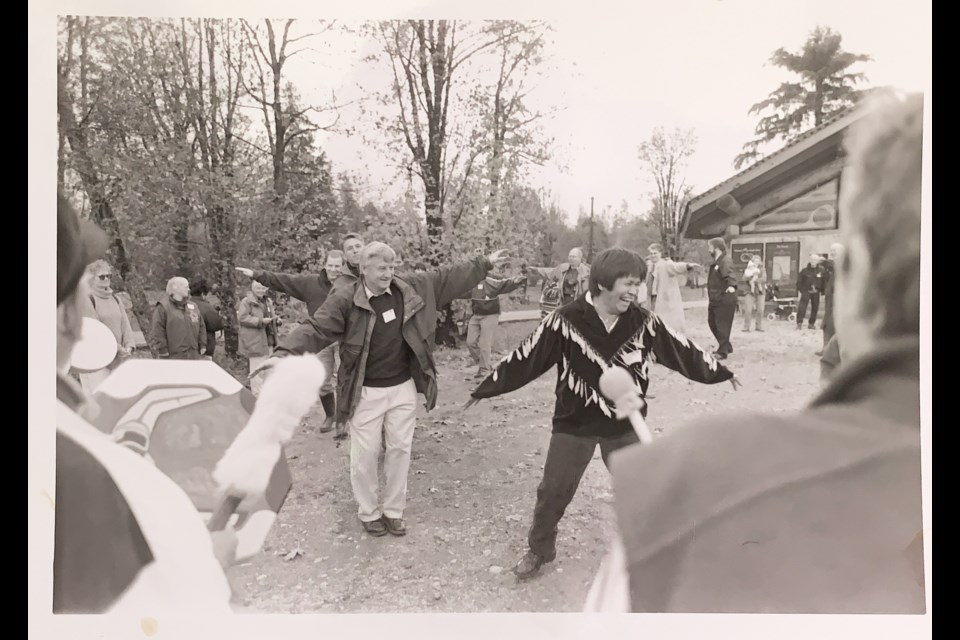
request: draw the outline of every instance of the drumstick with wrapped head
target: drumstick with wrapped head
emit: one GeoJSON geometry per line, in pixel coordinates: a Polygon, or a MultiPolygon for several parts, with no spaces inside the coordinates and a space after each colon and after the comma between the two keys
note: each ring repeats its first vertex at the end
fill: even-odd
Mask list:
{"type": "Polygon", "coordinates": [[[629,419],[642,444],[649,444],[653,442],[653,436],[642,415],[641,410],[645,404],[630,373],[622,367],[611,367],[602,374],[599,381],[601,391],[607,399],[614,403],[616,407],[616,414],[619,419],[629,419]]]}
{"type": "Polygon", "coordinates": [[[262,495],[266,490],[284,444],[289,442],[300,423],[313,406],[328,372],[313,354],[281,358],[262,387],[253,412],[244,428],[237,436],[218,463],[213,474],[223,496],[208,524],[208,530],[221,531],[246,497],[262,495]]]}

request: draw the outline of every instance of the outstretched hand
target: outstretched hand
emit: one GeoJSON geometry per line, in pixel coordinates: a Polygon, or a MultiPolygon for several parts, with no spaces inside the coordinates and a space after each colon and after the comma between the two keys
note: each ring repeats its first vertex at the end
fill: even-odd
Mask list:
{"type": "Polygon", "coordinates": [[[242,267],[235,267],[235,270],[248,277],[251,278],[253,277],[253,270],[248,268],[242,267]]]}
{"type": "Polygon", "coordinates": [[[730,379],[731,386],[732,385],[734,390],[736,391],[741,387],[743,386],[742,382],[735,376],[730,379]]]}
{"type": "Polygon", "coordinates": [[[506,261],[508,257],[508,250],[503,249],[492,252],[488,257],[488,260],[495,266],[502,263],[506,261]]]}
{"type": "Polygon", "coordinates": [[[466,410],[480,402],[481,399],[477,398],[475,398],[471,396],[463,406],[463,410],[466,410]]]}
{"type": "Polygon", "coordinates": [[[251,371],[247,379],[251,379],[257,375],[266,371],[274,367],[281,359],[281,358],[275,356],[269,358],[262,363],[252,371],[251,371]]]}

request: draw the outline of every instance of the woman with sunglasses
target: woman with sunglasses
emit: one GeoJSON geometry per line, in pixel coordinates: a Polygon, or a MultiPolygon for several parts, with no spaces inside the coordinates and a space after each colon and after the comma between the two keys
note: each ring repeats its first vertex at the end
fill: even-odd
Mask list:
{"type": "Polygon", "coordinates": [[[92,393],[109,374],[115,368],[135,350],[136,343],[131,324],[124,305],[112,289],[111,282],[113,271],[109,263],[101,259],[88,266],[88,276],[90,280],[90,303],[87,307],[86,315],[101,322],[113,332],[118,344],[117,356],[113,362],[103,369],[88,373],[79,373],[81,385],[86,392],[92,393]]]}

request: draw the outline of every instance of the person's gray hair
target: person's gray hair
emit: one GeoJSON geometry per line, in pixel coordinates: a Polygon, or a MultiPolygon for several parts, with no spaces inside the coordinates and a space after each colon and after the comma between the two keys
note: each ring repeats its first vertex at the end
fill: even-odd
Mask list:
{"type": "MultiPolygon", "coordinates": [[[[890,94],[879,94],[866,104],[867,114],[848,129],[844,142],[849,160],[843,176],[842,206],[849,222],[844,232],[844,246],[856,241],[866,248],[871,276],[867,282],[860,283],[861,316],[870,320],[878,338],[919,333],[920,305],[921,197],[922,184],[923,96],[916,93],[903,98],[890,94]]],[[[840,257],[840,271],[849,269],[848,257],[840,257]]]]}
{"type": "Polygon", "coordinates": [[[95,275],[104,271],[112,273],[113,271],[112,265],[104,259],[99,259],[87,265],[87,274],[95,275]]]}
{"type": "Polygon", "coordinates": [[[177,284],[181,283],[189,288],[189,283],[187,279],[179,276],[176,276],[169,279],[166,285],[166,293],[169,295],[173,293],[173,289],[177,284]]]}
{"type": "Polygon", "coordinates": [[[372,258],[379,257],[388,262],[396,261],[396,252],[388,245],[382,242],[374,241],[365,245],[361,253],[361,265],[366,266],[372,258]]]}

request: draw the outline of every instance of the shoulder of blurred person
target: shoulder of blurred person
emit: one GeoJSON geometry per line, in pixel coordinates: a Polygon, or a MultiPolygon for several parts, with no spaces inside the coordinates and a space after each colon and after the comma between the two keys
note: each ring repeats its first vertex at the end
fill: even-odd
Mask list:
{"type": "MultiPolygon", "coordinates": [[[[847,133],[844,143],[849,153],[839,205],[847,211],[845,254],[839,267],[837,341],[843,361],[824,390],[808,408],[791,415],[739,415],[704,419],[679,429],[649,447],[630,447],[612,455],[618,525],[626,550],[633,610],[655,612],[914,614],[925,612],[920,434],[919,250],[922,98],[914,97],[873,112],[847,133]]],[[[809,278],[814,265],[808,263],[801,277],[809,278]]]]}
{"type": "Polygon", "coordinates": [[[908,341],[890,346],[840,372],[812,406],[792,417],[750,414],[692,422],[650,447],[634,446],[613,454],[612,463],[618,523],[626,551],[633,611],[647,612],[808,613],[922,613],[924,609],[922,544],[917,543],[922,532],[918,371],[919,344],[908,341]]]}

